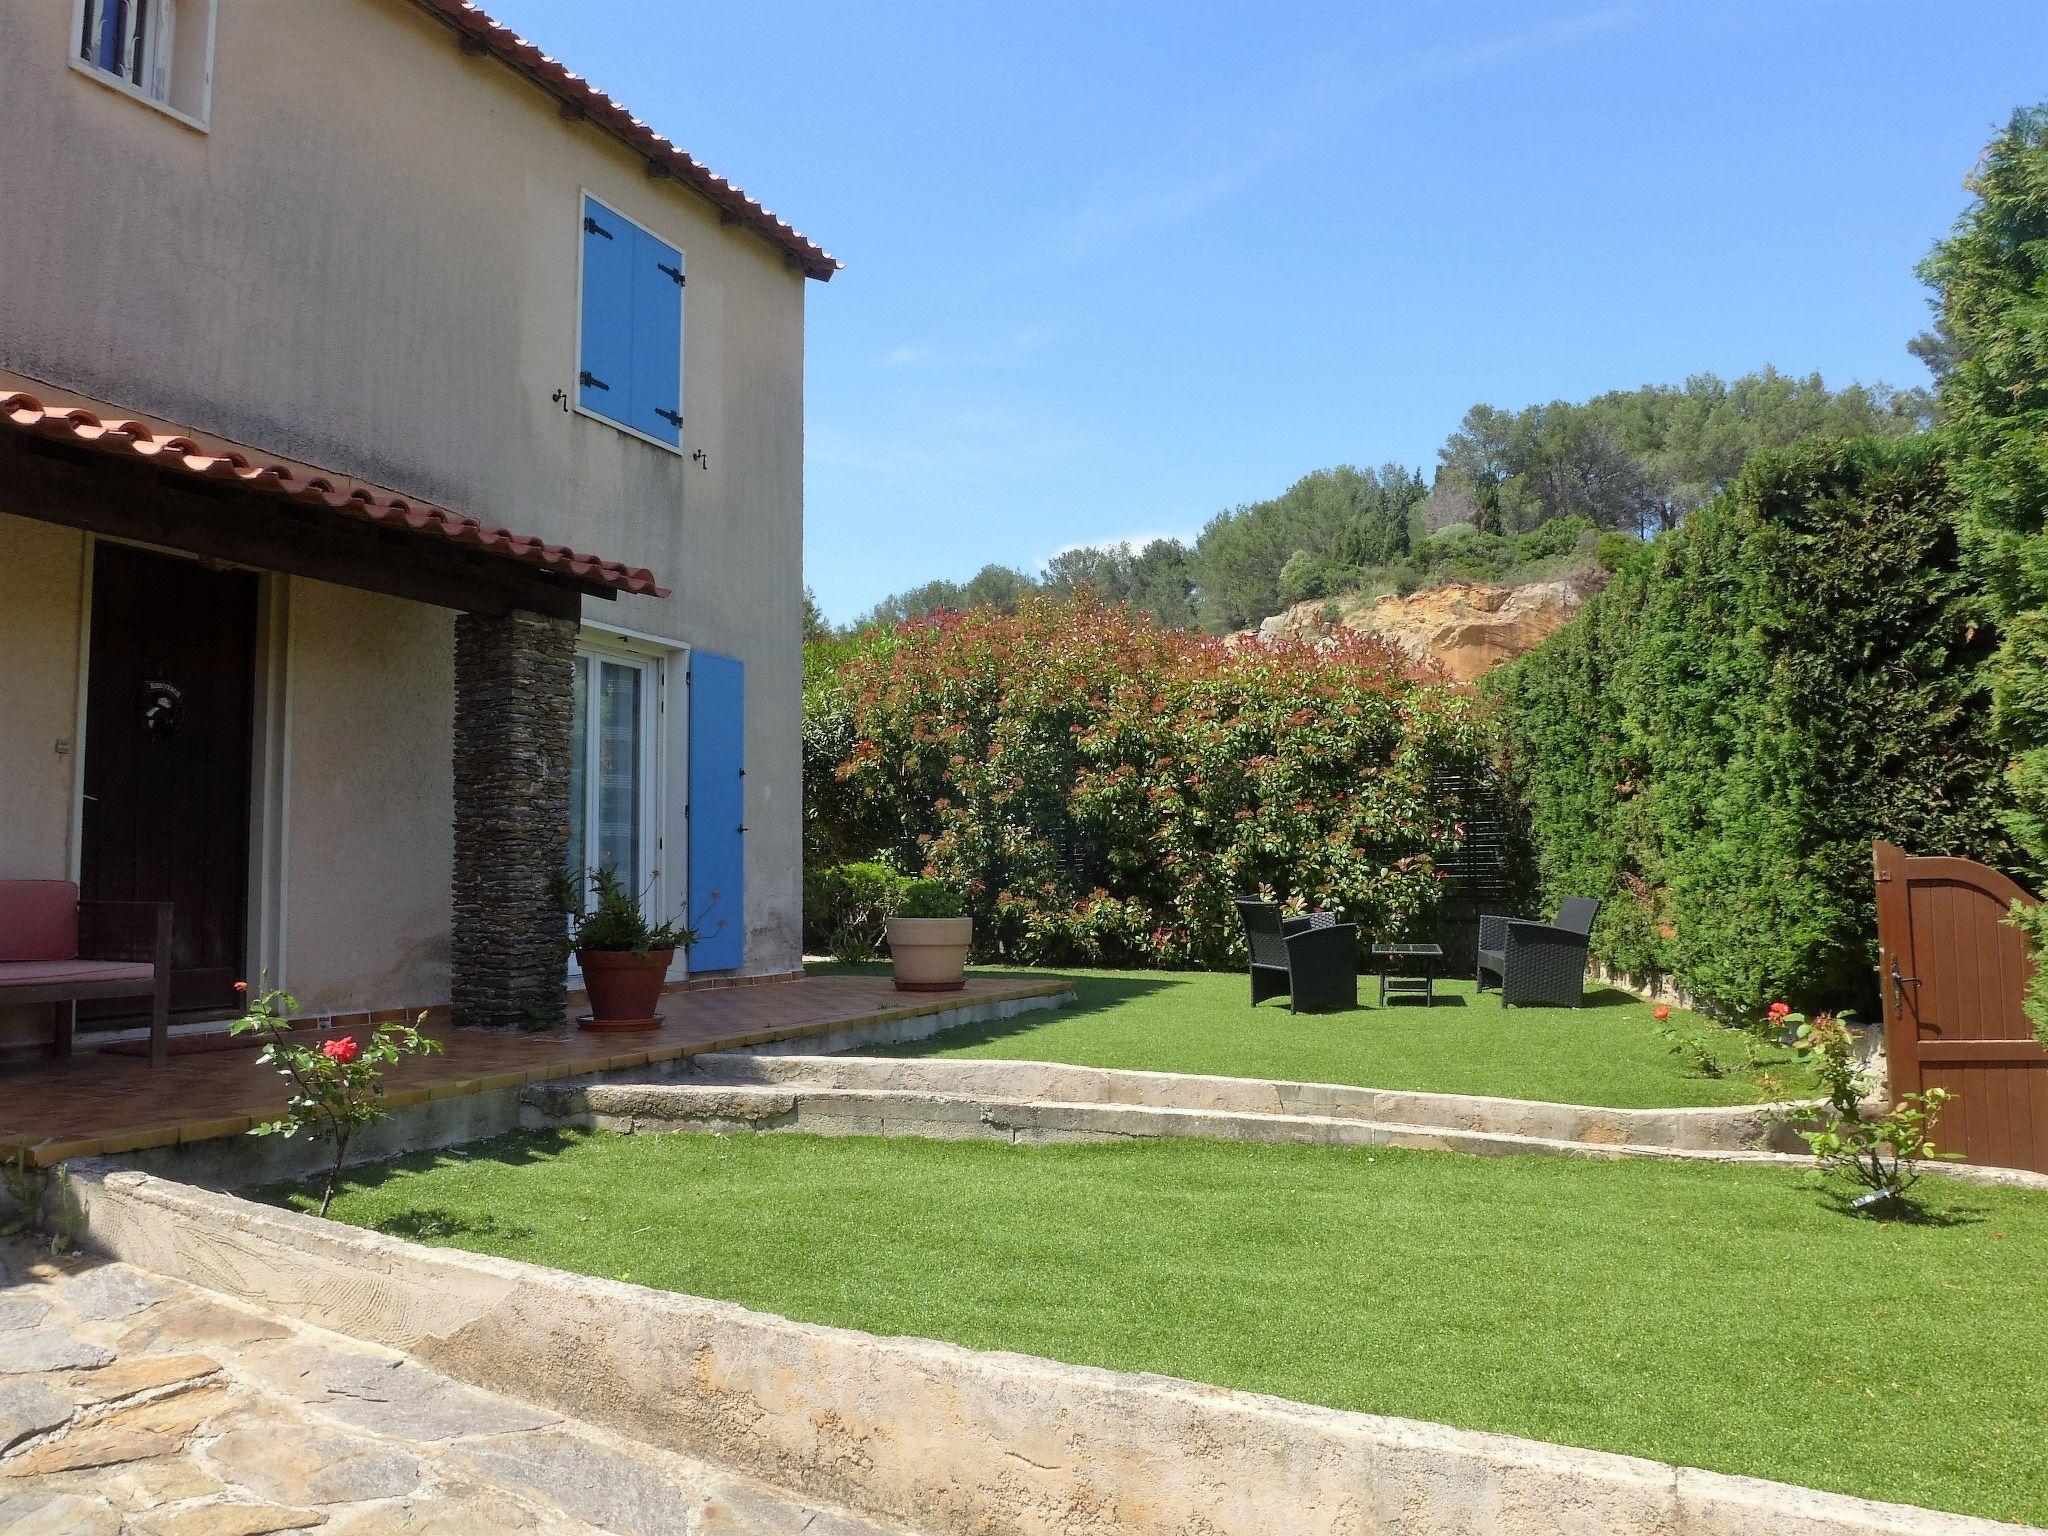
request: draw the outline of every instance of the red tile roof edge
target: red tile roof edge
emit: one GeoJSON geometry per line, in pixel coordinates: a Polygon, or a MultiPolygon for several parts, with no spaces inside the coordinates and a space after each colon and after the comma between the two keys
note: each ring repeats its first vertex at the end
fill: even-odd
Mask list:
{"type": "Polygon", "coordinates": [[[138,458],[196,478],[226,481],[371,523],[403,527],[615,591],[666,598],[670,591],[658,585],[651,571],[581,553],[363,483],[308,472],[286,463],[264,461],[252,450],[207,451],[189,436],[162,433],[148,424],[130,419],[106,420],[84,408],[47,407],[34,395],[16,391],[0,394],[0,426],[22,433],[68,440],[95,450],[138,458]]]}
{"type": "Polygon", "coordinates": [[[647,157],[649,170],[667,173],[705,196],[738,222],[747,225],[798,262],[807,276],[825,282],[844,265],[806,236],[723,177],[717,175],[605,93],[467,0],[412,0],[415,4],[454,29],[478,51],[488,52],[560,100],[574,114],[607,131],[647,157]]]}

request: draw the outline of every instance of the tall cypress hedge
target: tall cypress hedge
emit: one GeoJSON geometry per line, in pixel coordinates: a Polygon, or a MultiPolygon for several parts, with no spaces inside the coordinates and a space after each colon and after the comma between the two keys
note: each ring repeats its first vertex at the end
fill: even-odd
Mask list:
{"type": "Polygon", "coordinates": [[[1779,997],[1803,1006],[1873,1007],[1875,942],[1869,843],[1882,836],[1917,854],[1963,853],[2023,875],[2030,872],[2003,830],[2003,758],[1990,739],[1987,664],[1997,641],[1957,547],[1955,498],[1937,444],[1928,438],[1816,442],[1758,455],[1725,494],[1631,559],[1574,624],[1492,679],[1511,784],[1525,807],[1545,899],[1580,893],[1605,898],[1595,949],[1622,970],[1670,974],[1721,1017],[1746,1015],[1779,997]]]}

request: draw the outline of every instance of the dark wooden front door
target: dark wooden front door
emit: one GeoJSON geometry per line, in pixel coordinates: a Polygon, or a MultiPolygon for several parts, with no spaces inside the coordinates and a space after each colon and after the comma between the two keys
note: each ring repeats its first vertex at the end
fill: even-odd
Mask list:
{"type": "Polygon", "coordinates": [[[1933,1138],[1937,1146],[1972,1162],[2048,1172],[2048,1053],[2036,1039],[2022,1006],[2032,966],[2022,936],[2005,918],[2016,901],[2030,903],[2035,899],[2004,875],[1972,860],[1948,857],[1912,857],[1881,841],[1874,851],[1886,1050],[1893,1098],[1938,1087],[1956,1095],[1944,1107],[1933,1138]]]}
{"type": "Polygon", "coordinates": [[[234,982],[244,979],[257,579],[253,574],[102,542],[95,551],[87,696],[81,877],[82,895],[90,899],[169,901],[174,904],[171,1007],[178,1010],[221,1009],[235,1004],[234,982]]]}

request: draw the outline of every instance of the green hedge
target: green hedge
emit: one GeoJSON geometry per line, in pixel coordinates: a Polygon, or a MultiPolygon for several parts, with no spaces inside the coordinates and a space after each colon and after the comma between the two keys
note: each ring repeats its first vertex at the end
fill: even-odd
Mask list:
{"type": "Polygon", "coordinates": [[[1739,1017],[1781,997],[1800,1005],[1874,1007],[1874,920],[1869,843],[1882,836],[1917,854],[1961,853],[2025,875],[2024,862],[2002,830],[2002,758],[1989,737],[1985,666],[1996,641],[1957,549],[1955,498],[1932,440],[1818,442],[1756,456],[1729,491],[1627,563],[1574,624],[1492,679],[1510,781],[1526,810],[1545,898],[1581,893],[1606,899],[1595,947],[1623,970],[1672,973],[1718,1015],[1739,1017]]]}
{"type": "Polygon", "coordinates": [[[1466,691],[1420,677],[1399,651],[1353,633],[1320,647],[1294,642],[1240,644],[1158,627],[1133,609],[1030,598],[1013,615],[982,609],[910,622],[855,654],[806,693],[807,849],[824,857],[865,856],[942,880],[965,897],[983,957],[1051,964],[1222,965],[1242,955],[1241,925],[1231,898],[1265,888],[1284,900],[1338,910],[1375,936],[1419,932],[1440,908],[1444,883],[1435,861],[1456,851],[1461,833],[1436,776],[1471,775],[1483,760],[1484,738],[1466,691]]]}

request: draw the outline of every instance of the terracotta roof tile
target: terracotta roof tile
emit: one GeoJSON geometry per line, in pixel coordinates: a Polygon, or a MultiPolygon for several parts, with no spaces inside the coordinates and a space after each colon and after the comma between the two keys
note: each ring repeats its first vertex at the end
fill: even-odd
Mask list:
{"type": "Polygon", "coordinates": [[[704,195],[734,221],[752,228],[800,264],[806,275],[825,282],[844,264],[725,178],[720,177],[633,114],[627,108],[467,0],[413,0],[416,4],[457,31],[473,49],[493,55],[556,97],[575,114],[608,131],[647,157],[650,168],[670,175],[704,195]]]}
{"type": "Polygon", "coordinates": [[[207,449],[189,436],[164,432],[140,420],[106,419],[83,407],[46,406],[38,397],[18,390],[0,394],[0,429],[67,440],[95,450],[140,459],[191,477],[229,482],[374,524],[399,526],[619,592],[660,597],[669,596],[650,571],[585,554],[361,482],[266,459],[255,450],[232,447],[207,449]]]}

